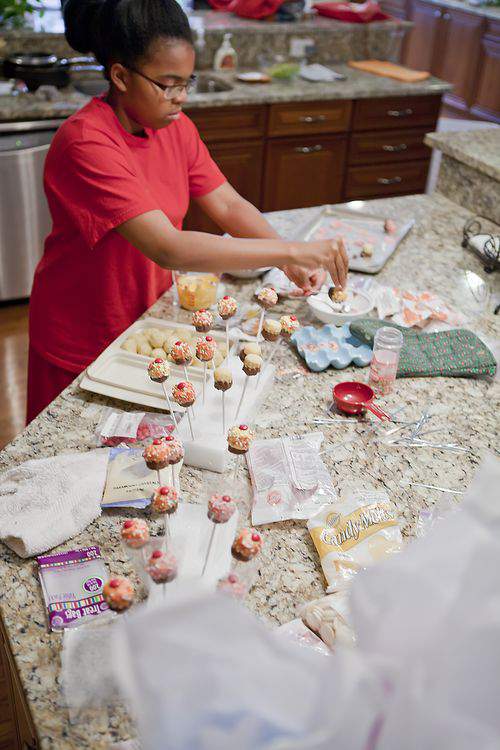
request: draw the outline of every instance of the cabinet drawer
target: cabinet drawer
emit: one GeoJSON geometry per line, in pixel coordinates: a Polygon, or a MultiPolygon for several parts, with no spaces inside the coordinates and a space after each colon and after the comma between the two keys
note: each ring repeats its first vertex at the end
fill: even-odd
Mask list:
{"type": "Polygon", "coordinates": [[[428,158],[430,154],[428,148],[424,143],[424,139],[427,129],[419,130],[393,130],[381,132],[371,132],[354,134],[351,138],[348,158],[349,164],[363,164],[384,163],[428,158]]]}
{"type": "Polygon", "coordinates": [[[429,160],[394,164],[358,167],[350,167],[347,172],[346,191],[346,199],[366,199],[394,195],[421,192],[425,189],[429,160]]]}
{"type": "Polygon", "coordinates": [[[390,128],[417,127],[433,127],[438,117],[441,96],[427,96],[425,97],[396,97],[377,99],[360,100],[355,103],[353,121],[353,131],[376,130],[390,128]]]}
{"type": "Polygon", "coordinates": [[[187,110],[187,114],[197,127],[203,140],[207,142],[228,141],[238,141],[242,139],[262,137],[265,133],[266,121],[266,108],[262,106],[238,106],[236,107],[207,108],[187,110]]]}
{"type": "Polygon", "coordinates": [[[292,139],[269,141],[267,145],[263,208],[267,211],[296,208],[340,202],[341,198],[346,152],[346,138],[342,136],[328,138],[317,137],[311,138],[292,139]]]}
{"type": "Polygon", "coordinates": [[[268,135],[273,136],[298,135],[314,133],[331,133],[347,131],[349,126],[351,107],[351,101],[329,101],[325,102],[303,102],[275,105],[270,106],[268,135]]]}

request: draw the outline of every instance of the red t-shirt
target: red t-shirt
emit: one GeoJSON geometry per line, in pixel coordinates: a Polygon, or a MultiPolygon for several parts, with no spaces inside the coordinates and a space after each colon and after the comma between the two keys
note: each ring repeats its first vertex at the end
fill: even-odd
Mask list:
{"type": "Polygon", "coordinates": [[[30,343],[41,356],[58,366],[75,373],[80,372],[92,362],[103,349],[139,317],[171,284],[171,273],[160,268],[113,230],[127,220],[151,210],[160,209],[179,230],[189,205],[189,199],[207,194],[225,182],[225,178],[212,160],[193,123],[183,114],[169,126],[157,131],[146,129],[145,137],[133,135],[124,130],[111,107],[103,99],[95,98],[60,127],[50,147],[45,166],[44,185],[53,222],[52,230],[45,243],[44,254],[36,270],[30,305],[30,343]]]}

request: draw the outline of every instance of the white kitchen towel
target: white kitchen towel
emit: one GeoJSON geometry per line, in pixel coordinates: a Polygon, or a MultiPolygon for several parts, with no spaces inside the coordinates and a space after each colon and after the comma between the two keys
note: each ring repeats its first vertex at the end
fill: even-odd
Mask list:
{"type": "Polygon", "coordinates": [[[106,478],[109,450],[102,448],[83,453],[71,453],[48,458],[28,461],[0,475],[0,539],[21,557],[32,557],[53,548],[78,534],[101,514],[101,499],[106,478]]]}

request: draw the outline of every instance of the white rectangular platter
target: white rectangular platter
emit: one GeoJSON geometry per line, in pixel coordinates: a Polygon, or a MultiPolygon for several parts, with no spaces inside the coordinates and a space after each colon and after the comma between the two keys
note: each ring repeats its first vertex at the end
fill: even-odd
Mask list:
{"type": "Polygon", "coordinates": [[[414,225],[414,219],[405,223],[394,220],[396,225],[396,232],[391,235],[384,232],[384,223],[387,217],[383,216],[368,214],[358,210],[331,206],[325,206],[318,215],[299,230],[295,237],[296,240],[309,241],[316,239],[332,239],[340,236],[344,238],[349,258],[349,270],[373,274],[377,273],[382,269],[401,242],[414,225]],[[365,258],[360,256],[360,245],[365,241],[373,245],[373,256],[365,258]]]}
{"type": "MultiPolygon", "coordinates": [[[[153,318],[146,318],[135,323],[119,337],[89,366],[80,383],[82,389],[121,400],[167,411],[168,407],[161,385],[151,381],[147,373],[147,366],[151,358],[122,350],[121,345],[126,338],[146,328],[193,331],[192,326],[153,318]]],[[[188,377],[195,387],[197,396],[192,415],[195,439],[192,440],[185,410],[180,407],[175,411],[180,420],[178,432],[185,446],[185,461],[187,465],[219,472],[225,471],[231,460],[222,426],[222,393],[213,387],[213,374],[209,371],[205,388],[205,399],[203,403],[203,368],[190,366],[188,370],[188,377]]],[[[256,376],[250,378],[238,418],[238,423],[251,422],[274,380],[274,367],[270,365],[263,369],[260,379],[256,376]]],[[[225,364],[231,369],[233,376],[233,387],[225,393],[226,431],[233,423],[247,375],[243,374],[241,360],[231,353],[225,364]]],[[[172,365],[170,377],[166,384],[169,389],[177,382],[186,379],[183,368],[172,365]]],[[[225,345],[225,333],[216,331],[210,333],[217,342],[225,345]]],[[[230,339],[230,351],[234,350],[236,341],[230,339]]]]}

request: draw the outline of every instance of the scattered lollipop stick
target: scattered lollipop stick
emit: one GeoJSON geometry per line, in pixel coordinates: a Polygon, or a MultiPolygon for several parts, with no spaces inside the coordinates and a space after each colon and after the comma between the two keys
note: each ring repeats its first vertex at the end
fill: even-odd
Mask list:
{"type": "Polygon", "coordinates": [[[235,416],[235,420],[237,419],[243,402],[246,390],[248,385],[249,377],[245,377],[245,383],[242,391],[240,399],[235,416]]]}
{"type": "Polygon", "coordinates": [[[205,573],[208,562],[213,544],[215,533],[216,528],[216,524],[212,524],[212,528],[208,545],[201,576],[202,574],[202,577],[205,573]]]}
{"type": "Polygon", "coordinates": [[[175,427],[176,430],[178,430],[178,424],[176,416],[173,408],[172,405],[169,393],[167,387],[166,382],[163,382],[162,385],[163,390],[166,398],[170,413],[172,417],[175,427]]]}

